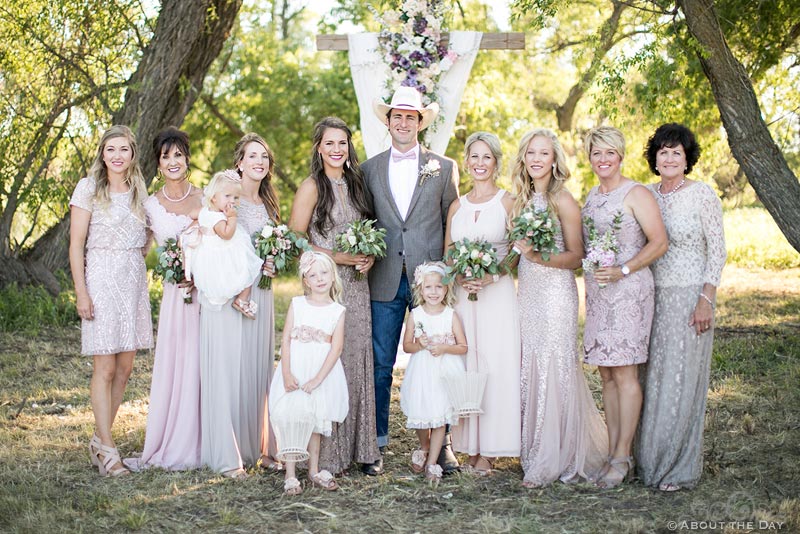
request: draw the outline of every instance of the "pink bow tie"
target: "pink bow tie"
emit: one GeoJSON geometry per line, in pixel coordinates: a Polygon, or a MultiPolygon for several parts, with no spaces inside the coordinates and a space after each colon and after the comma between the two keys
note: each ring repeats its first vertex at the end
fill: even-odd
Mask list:
{"type": "Polygon", "coordinates": [[[413,149],[410,151],[402,154],[397,152],[393,151],[391,155],[393,163],[404,160],[412,160],[416,159],[416,155],[413,149]]]}

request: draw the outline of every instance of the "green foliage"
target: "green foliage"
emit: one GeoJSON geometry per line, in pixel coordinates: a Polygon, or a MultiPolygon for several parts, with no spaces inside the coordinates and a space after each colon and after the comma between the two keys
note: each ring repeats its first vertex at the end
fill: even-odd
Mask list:
{"type": "Polygon", "coordinates": [[[44,329],[55,327],[61,327],[76,323],[78,318],[75,308],[74,293],[70,291],[60,293],[56,298],[40,286],[27,286],[20,288],[14,283],[0,290],[0,332],[18,332],[33,336],[37,335],[44,329]]]}

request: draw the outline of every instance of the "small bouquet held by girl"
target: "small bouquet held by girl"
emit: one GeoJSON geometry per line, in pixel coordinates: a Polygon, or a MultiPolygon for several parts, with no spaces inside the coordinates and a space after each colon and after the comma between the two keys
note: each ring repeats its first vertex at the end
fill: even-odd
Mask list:
{"type": "MultiPolygon", "coordinates": [[[[531,205],[524,208],[517,217],[513,218],[511,222],[511,227],[508,233],[508,241],[513,242],[520,240],[527,240],[532,246],[534,251],[540,251],[543,261],[549,261],[550,255],[557,252],[557,248],[555,239],[557,224],[549,209],[538,210],[531,205]]],[[[515,245],[500,265],[502,269],[508,272],[515,259],[520,256],[521,252],[515,245]]]]}
{"type": "MultiPolygon", "coordinates": [[[[377,220],[363,219],[365,220],[356,220],[350,223],[345,231],[336,235],[334,240],[335,244],[335,250],[341,252],[348,254],[355,255],[361,254],[378,258],[382,258],[386,256],[385,229],[376,227],[377,220]]],[[[356,266],[356,280],[363,280],[365,275],[361,273],[358,266],[356,266]]]]}
{"type": "MultiPolygon", "coordinates": [[[[583,223],[587,230],[588,238],[588,242],[586,248],[586,256],[582,261],[582,265],[584,272],[593,274],[598,269],[605,267],[613,266],[616,262],[616,255],[619,251],[619,243],[617,234],[621,226],[622,218],[622,212],[618,211],[613,217],[611,226],[601,234],[597,231],[594,220],[589,217],[584,217],[583,223]]],[[[602,283],[598,283],[599,288],[604,288],[608,284],[602,283]]]]}
{"type": "Polygon", "coordinates": [[[407,317],[403,342],[403,350],[412,354],[401,386],[401,408],[407,419],[407,427],[416,430],[420,446],[411,456],[411,469],[417,473],[425,472],[425,478],[435,483],[442,478],[442,468],[436,463],[445,437],[445,424],[458,424],[458,414],[447,392],[444,380],[449,375],[466,375],[465,363],[462,357],[467,351],[466,338],[461,320],[452,307],[456,298],[451,284],[445,284],[446,266],[440,262],[430,262],[418,266],[414,274],[413,296],[416,306],[407,317]]]}
{"type": "MultiPolygon", "coordinates": [[[[473,241],[466,238],[451,244],[445,255],[445,261],[452,262],[447,271],[444,282],[449,284],[457,275],[461,275],[468,279],[482,279],[486,274],[495,275],[500,274],[500,267],[496,251],[488,241],[482,240],[473,241]]],[[[477,293],[470,293],[468,297],[469,301],[478,301],[477,293]]]]}
{"type": "Polygon", "coordinates": [[[299,495],[303,489],[296,475],[296,459],[308,457],[308,474],[310,483],[328,491],[338,490],[338,485],[330,471],[319,469],[320,435],[330,436],[333,422],[343,422],[349,410],[348,388],[340,356],[344,342],[345,308],[338,301],[343,290],[334,261],[324,253],[308,251],[300,257],[299,270],[305,294],[293,298],[287,311],[283,333],[279,367],[273,375],[269,396],[270,418],[275,431],[279,458],[285,459],[285,475],[284,490],[287,495],[299,495]],[[305,426],[305,432],[295,432],[298,426],[305,426]]]}
{"type": "MultiPolygon", "coordinates": [[[[308,240],[291,230],[284,224],[274,225],[268,222],[259,233],[255,233],[252,237],[257,255],[263,260],[272,259],[274,263],[275,274],[288,271],[293,260],[306,251],[311,250],[308,240]]],[[[262,272],[258,285],[260,289],[272,289],[272,277],[262,272]]]]}
{"type": "MultiPolygon", "coordinates": [[[[183,252],[176,238],[167,238],[163,245],[156,248],[157,261],[153,269],[153,275],[161,280],[165,283],[179,284],[185,281],[186,276],[184,270],[183,252]]],[[[180,288],[184,303],[188,304],[192,304],[191,287],[182,287],[180,288]]]]}
{"type": "Polygon", "coordinates": [[[196,286],[209,305],[217,309],[235,296],[232,306],[248,318],[254,319],[258,307],[250,298],[251,287],[262,268],[263,262],[255,253],[251,240],[245,231],[237,225],[237,212],[241,190],[241,178],[235,170],[225,170],[215,174],[204,190],[204,207],[199,211],[198,220],[202,237],[192,252],[191,269],[187,260],[187,279],[193,279],[196,286]]]}

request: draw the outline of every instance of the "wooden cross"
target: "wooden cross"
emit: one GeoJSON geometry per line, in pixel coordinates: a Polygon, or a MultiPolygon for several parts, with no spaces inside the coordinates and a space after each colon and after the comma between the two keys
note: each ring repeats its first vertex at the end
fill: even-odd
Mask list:
{"type": "MultiPolygon", "coordinates": [[[[480,45],[480,49],[525,49],[525,35],[521,32],[507,32],[505,33],[483,33],[480,45]]],[[[316,46],[318,51],[345,51],[349,49],[348,39],[347,35],[334,34],[336,35],[318,35],[316,38],[316,46]]],[[[449,40],[449,33],[442,33],[442,44],[446,45],[449,40]]]]}

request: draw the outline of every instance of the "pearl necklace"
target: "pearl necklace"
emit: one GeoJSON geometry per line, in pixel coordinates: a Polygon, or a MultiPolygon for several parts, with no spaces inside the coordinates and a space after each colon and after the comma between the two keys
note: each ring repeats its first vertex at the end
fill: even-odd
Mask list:
{"type": "Polygon", "coordinates": [[[661,193],[662,181],[657,187],[657,191],[661,198],[665,199],[677,192],[685,183],[685,178],[683,178],[677,186],[670,191],[666,193],[661,193]]]}
{"type": "Polygon", "coordinates": [[[166,200],[175,203],[181,202],[187,198],[191,192],[192,188],[191,184],[189,184],[189,186],[186,192],[182,197],[178,199],[174,199],[168,196],[166,191],[166,187],[164,185],[162,188],[162,194],[166,200]]]}

